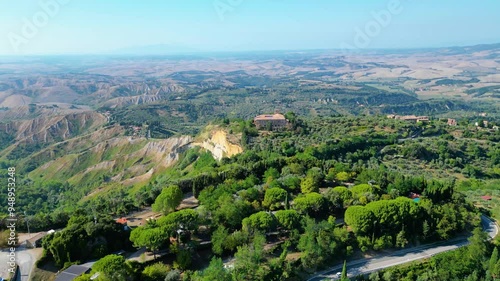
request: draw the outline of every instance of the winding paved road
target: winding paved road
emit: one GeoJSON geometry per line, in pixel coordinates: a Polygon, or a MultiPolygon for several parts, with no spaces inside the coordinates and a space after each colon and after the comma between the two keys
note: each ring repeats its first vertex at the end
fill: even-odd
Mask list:
{"type": "MultiPolygon", "coordinates": [[[[349,277],[356,276],[362,274],[366,274],[386,268],[405,263],[427,258],[440,253],[460,248],[468,244],[467,237],[461,237],[450,240],[397,251],[387,255],[383,255],[369,259],[364,259],[352,261],[347,263],[347,271],[349,277]]],[[[342,271],[342,265],[338,265],[327,270],[319,273],[308,279],[308,281],[337,280],[336,273],[342,271]]],[[[499,229],[495,222],[485,216],[481,216],[481,223],[483,228],[488,234],[493,239],[498,233],[499,229]]]]}

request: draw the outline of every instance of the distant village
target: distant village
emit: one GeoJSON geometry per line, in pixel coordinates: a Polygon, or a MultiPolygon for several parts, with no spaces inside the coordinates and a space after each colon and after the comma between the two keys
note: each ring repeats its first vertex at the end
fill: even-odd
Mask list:
{"type": "Polygon", "coordinates": [[[387,118],[391,119],[395,119],[407,121],[416,123],[419,122],[429,122],[430,120],[428,116],[423,116],[407,115],[403,116],[397,115],[390,114],[392,115],[387,115],[387,118]]]}
{"type": "MultiPolygon", "coordinates": [[[[394,119],[406,121],[414,123],[423,122],[429,122],[430,120],[429,116],[403,115],[405,116],[391,114],[386,116],[388,117],[386,118],[393,119],[394,119]]],[[[475,127],[480,128],[490,128],[490,126],[491,125],[489,121],[485,120],[481,121],[483,122],[476,122],[474,123],[475,127]]],[[[448,118],[447,123],[450,126],[457,126],[458,124],[457,120],[456,119],[448,118]]],[[[498,131],[499,127],[495,125],[494,124],[491,128],[492,129],[498,131]]],[[[485,117],[488,115],[485,113],[480,113],[479,116],[481,117],[485,117]]]]}

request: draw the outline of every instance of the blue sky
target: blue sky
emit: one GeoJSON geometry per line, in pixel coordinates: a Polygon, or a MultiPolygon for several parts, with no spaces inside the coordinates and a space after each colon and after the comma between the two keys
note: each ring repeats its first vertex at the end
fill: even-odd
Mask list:
{"type": "Polygon", "coordinates": [[[433,47],[500,42],[500,21],[497,16],[500,11],[500,1],[494,0],[325,0],[153,0],[146,1],[117,0],[0,0],[0,55],[47,54],[77,54],[104,53],[119,49],[161,44],[172,45],[179,49],[207,51],[226,51],[306,49],[335,49],[347,46],[354,48],[402,48],[433,47]],[[386,16],[377,21],[377,14],[386,16]],[[391,4],[398,9],[388,9],[391,4]]]}

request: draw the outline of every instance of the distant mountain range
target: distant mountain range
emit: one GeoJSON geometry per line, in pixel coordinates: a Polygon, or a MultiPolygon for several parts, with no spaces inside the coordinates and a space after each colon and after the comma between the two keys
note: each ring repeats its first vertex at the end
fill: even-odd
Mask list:
{"type": "Polygon", "coordinates": [[[181,45],[173,44],[158,44],[156,45],[151,45],[131,47],[122,48],[108,52],[108,54],[125,55],[143,55],[147,56],[156,55],[166,55],[185,54],[189,54],[202,52],[200,50],[181,45]]]}
{"type": "MultiPolygon", "coordinates": [[[[210,54],[216,54],[227,53],[238,54],[259,53],[263,54],[268,53],[284,52],[288,53],[290,52],[319,53],[325,51],[338,50],[336,49],[321,49],[299,50],[283,50],[235,51],[212,51],[194,48],[178,44],[159,44],[155,45],[148,45],[122,48],[104,53],[106,55],[110,54],[117,55],[159,56],[166,55],[210,54]]],[[[458,46],[442,47],[422,48],[382,49],[357,49],[352,51],[356,53],[379,53],[406,54],[425,52],[437,52],[447,54],[461,54],[500,49],[500,43],[493,44],[482,44],[470,46],[458,46]]]]}

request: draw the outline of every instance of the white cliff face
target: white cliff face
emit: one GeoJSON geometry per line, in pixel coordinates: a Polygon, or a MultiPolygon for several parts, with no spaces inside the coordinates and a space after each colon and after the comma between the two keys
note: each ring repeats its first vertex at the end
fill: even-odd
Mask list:
{"type": "Polygon", "coordinates": [[[227,136],[225,132],[221,130],[211,131],[210,139],[206,139],[201,143],[193,143],[193,145],[199,146],[211,152],[213,156],[216,160],[220,160],[224,157],[230,157],[240,153],[244,150],[238,145],[229,142],[227,136]]]}
{"type": "Polygon", "coordinates": [[[192,142],[192,136],[181,136],[179,137],[174,137],[159,141],[154,141],[150,142],[142,149],[137,152],[140,156],[142,153],[144,157],[152,156],[156,159],[159,164],[165,167],[168,167],[175,163],[178,159],[180,154],[186,146],[192,142]]]}

